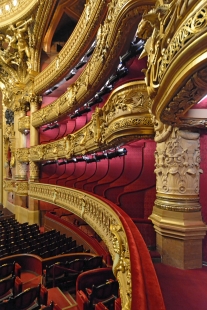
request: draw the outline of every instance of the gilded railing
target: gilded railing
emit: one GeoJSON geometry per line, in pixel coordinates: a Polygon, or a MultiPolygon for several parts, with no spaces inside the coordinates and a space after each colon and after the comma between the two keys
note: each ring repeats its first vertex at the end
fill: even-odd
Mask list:
{"type": "Polygon", "coordinates": [[[139,2],[132,0],[131,1],[123,0],[121,1],[112,1],[109,6],[108,13],[103,25],[100,25],[97,36],[97,44],[92,56],[85,69],[81,75],[74,84],[73,83],[63,95],[51,104],[33,113],[32,126],[38,127],[56,120],[59,117],[72,111],[89,100],[100,87],[110,74],[112,74],[116,67],[115,58],[125,52],[128,47],[128,45],[133,38],[132,28],[139,20],[144,9],[148,8],[150,5],[140,6],[139,2]]]}
{"type": "Polygon", "coordinates": [[[138,138],[144,138],[153,137],[154,131],[152,120],[148,110],[148,97],[144,81],[134,81],[119,87],[111,94],[107,102],[102,109],[96,108],[91,120],[88,124],[78,131],[63,138],[47,144],[34,146],[30,148],[30,155],[26,149],[17,149],[16,160],[23,162],[28,162],[28,155],[31,161],[36,161],[63,158],[70,158],[73,156],[82,155],[88,153],[115,146],[121,142],[128,142],[136,136],[138,138]]]}
{"type": "Polygon", "coordinates": [[[29,194],[32,198],[46,201],[57,205],[75,214],[81,218],[93,228],[102,239],[107,246],[114,262],[113,270],[117,277],[120,285],[121,298],[122,302],[122,309],[130,309],[131,297],[131,275],[130,256],[128,242],[124,228],[118,214],[103,201],[95,197],[85,193],[83,193],[75,189],[64,188],[59,186],[47,185],[36,183],[30,183],[29,188],[29,194]],[[125,304],[129,306],[129,308],[125,308],[125,304]]]}
{"type": "Polygon", "coordinates": [[[72,69],[89,48],[95,38],[95,35],[101,21],[105,14],[107,7],[107,1],[99,0],[97,1],[88,1],[76,27],[69,39],[64,46],[56,58],[49,64],[45,70],[35,77],[34,82],[34,91],[36,94],[40,94],[54,84],[63,74],[72,69]]]}
{"type": "Polygon", "coordinates": [[[34,8],[36,6],[39,4],[39,0],[32,0],[30,1],[26,0],[10,1],[8,0],[4,1],[4,0],[0,2],[0,28],[6,27],[7,26],[17,21],[17,20],[21,20],[24,16],[29,14],[34,8]]]}
{"type": "Polygon", "coordinates": [[[27,196],[28,194],[28,181],[20,181],[12,179],[4,179],[3,182],[3,186],[4,190],[10,192],[15,192],[17,195],[22,196],[27,196]]]}

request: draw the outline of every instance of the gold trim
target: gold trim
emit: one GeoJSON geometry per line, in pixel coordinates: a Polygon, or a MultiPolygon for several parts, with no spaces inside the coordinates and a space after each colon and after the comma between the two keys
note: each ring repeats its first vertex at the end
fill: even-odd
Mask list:
{"type": "MultiPolygon", "coordinates": [[[[114,91],[110,96],[107,102],[102,109],[96,108],[91,120],[88,124],[73,134],[71,134],[61,139],[47,144],[34,146],[30,148],[30,160],[37,161],[64,158],[70,158],[75,155],[80,155],[115,146],[122,140],[126,139],[129,141],[134,139],[134,135],[141,138],[150,138],[154,135],[153,123],[148,111],[148,96],[146,91],[146,87],[143,81],[135,81],[121,86],[114,91]]],[[[18,161],[27,161],[28,156],[26,149],[18,149],[17,155],[16,157],[18,161]]]]}
{"type": "Polygon", "coordinates": [[[131,278],[130,255],[126,233],[117,213],[104,202],[93,196],[74,189],[37,183],[29,183],[29,196],[33,198],[49,202],[61,207],[75,214],[81,218],[94,229],[107,246],[114,262],[114,268],[113,268],[119,282],[120,287],[120,291],[123,309],[130,309],[131,299],[131,278]]]}

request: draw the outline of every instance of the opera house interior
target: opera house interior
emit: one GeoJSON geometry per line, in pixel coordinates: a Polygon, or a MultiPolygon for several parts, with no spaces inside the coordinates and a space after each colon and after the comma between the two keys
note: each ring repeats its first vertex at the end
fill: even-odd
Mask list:
{"type": "Polygon", "coordinates": [[[206,309],[205,295],[201,292],[207,281],[207,202],[206,195],[207,173],[207,129],[207,0],[0,0],[0,210],[0,309],[91,310],[149,310],[206,309]],[[195,294],[199,294],[193,302],[189,301],[195,294]],[[191,281],[198,281],[190,287],[191,281]]]}

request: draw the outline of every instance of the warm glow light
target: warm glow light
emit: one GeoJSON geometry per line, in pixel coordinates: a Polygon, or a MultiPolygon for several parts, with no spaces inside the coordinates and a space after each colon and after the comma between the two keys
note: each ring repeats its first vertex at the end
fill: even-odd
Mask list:
{"type": "Polygon", "coordinates": [[[0,16],[2,13],[2,9],[0,9],[0,16]]]}
{"type": "Polygon", "coordinates": [[[18,1],[17,0],[13,0],[13,6],[17,6],[18,5],[18,1]]]}
{"type": "Polygon", "coordinates": [[[6,11],[9,11],[10,10],[10,6],[8,4],[6,5],[5,6],[6,11]]]}

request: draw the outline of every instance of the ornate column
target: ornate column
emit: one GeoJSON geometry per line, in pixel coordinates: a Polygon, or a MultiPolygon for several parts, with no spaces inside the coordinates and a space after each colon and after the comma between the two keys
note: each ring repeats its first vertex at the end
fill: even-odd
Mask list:
{"type": "MultiPolygon", "coordinates": [[[[15,140],[15,150],[19,148],[24,148],[26,145],[26,139],[25,135],[21,133],[18,129],[19,118],[25,116],[25,112],[24,108],[20,109],[15,110],[14,115],[14,122],[15,140]]],[[[27,178],[27,169],[26,164],[15,160],[15,158],[14,157],[15,162],[15,166],[14,172],[15,170],[15,174],[14,176],[16,180],[26,180],[27,178]]]]}
{"type": "Polygon", "coordinates": [[[162,263],[184,269],[197,268],[201,268],[202,264],[202,241],[206,232],[206,225],[202,222],[201,209],[199,201],[199,180],[201,171],[200,166],[200,152],[199,133],[172,127],[167,125],[159,124],[157,128],[160,134],[157,133],[155,139],[157,146],[155,154],[156,176],[156,185],[157,193],[152,215],[150,217],[154,225],[156,232],[157,244],[157,248],[162,256],[162,263]]]}
{"type": "MultiPolygon", "coordinates": [[[[37,111],[39,108],[40,97],[33,95],[30,98],[30,146],[38,145],[39,140],[38,131],[35,127],[32,126],[32,118],[33,112],[37,111]]],[[[30,161],[29,164],[30,173],[29,180],[31,182],[38,182],[39,178],[39,164],[33,161],[30,161]]],[[[39,209],[39,205],[38,200],[34,200],[33,198],[29,197],[29,210],[34,211],[38,211],[39,209]]]]}

